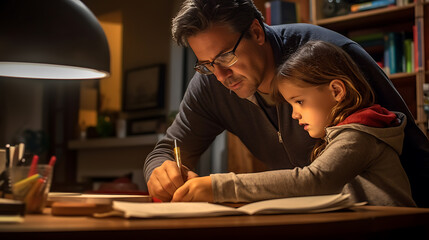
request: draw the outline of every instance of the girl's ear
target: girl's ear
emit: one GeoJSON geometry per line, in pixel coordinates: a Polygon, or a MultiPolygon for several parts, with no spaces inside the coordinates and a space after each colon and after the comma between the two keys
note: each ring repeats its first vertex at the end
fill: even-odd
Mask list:
{"type": "Polygon", "coordinates": [[[335,79],[330,82],[329,87],[331,91],[332,95],[337,102],[340,102],[344,100],[346,93],[346,88],[344,82],[340,80],[336,79],[335,79]]]}

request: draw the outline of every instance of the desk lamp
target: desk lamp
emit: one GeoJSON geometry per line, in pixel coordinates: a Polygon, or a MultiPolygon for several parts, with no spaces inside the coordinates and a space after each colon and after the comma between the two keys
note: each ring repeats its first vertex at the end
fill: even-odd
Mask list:
{"type": "Polygon", "coordinates": [[[101,26],[90,10],[80,0],[0,0],[0,76],[9,77],[43,79],[99,79],[109,76],[110,68],[110,54],[107,39],[101,26]]]}

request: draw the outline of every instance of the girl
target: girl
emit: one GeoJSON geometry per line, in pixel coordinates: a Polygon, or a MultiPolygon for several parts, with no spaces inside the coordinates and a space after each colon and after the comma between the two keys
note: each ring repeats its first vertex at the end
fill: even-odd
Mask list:
{"type": "Polygon", "coordinates": [[[313,182],[318,189],[311,188],[298,190],[303,194],[328,193],[343,186],[342,192],[351,194],[355,201],[366,201],[371,205],[415,206],[411,193],[408,179],[399,159],[402,149],[406,116],[401,113],[394,113],[374,103],[374,95],[370,87],[349,55],[340,48],[327,42],[317,41],[310,41],[304,45],[287,60],[284,64],[280,66],[278,76],[273,82],[273,96],[278,101],[286,100],[293,108],[292,117],[299,122],[311,137],[321,139],[312,152],[312,164],[308,167],[309,173],[307,180],[313,182]]]}
{"type": "Polygon", "coordinates": [[[341,193],[349,193],[355,202],[367,201],[369,205],[416,206],[411,196],[409,181],[399,159],[402,148],[406,118],[404,114],[391,112],[378,105],[374,105],[374,94],[356,65],[346,52],[334,45],[320,41],[310,41],[302,46],[281,65],[277,76],[272,83],[272,95],[277,102],[287,101],[293,107],[292,116],[312,137],[321,139],[312,152],[312,163],[307,167],[247,174],[215,174],[205,177],[190,179],[174,193],[173,201],[247,202],[275,198],[341,193]],[[188,192],[196,193],[191,196],[188,192]]]}

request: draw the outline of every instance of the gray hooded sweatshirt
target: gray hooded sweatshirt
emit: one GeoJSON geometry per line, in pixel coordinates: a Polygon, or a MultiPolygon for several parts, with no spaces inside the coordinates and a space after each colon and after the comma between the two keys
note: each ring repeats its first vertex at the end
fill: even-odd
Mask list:
{"type": "Polygon", "coordinates": [[[383,128],[367,126],[359,123],[354,123],[326,128],[326,135],[327,145],[320,155],[308,166],[289,169],[246,174],[225,173],[221,174],[211,174],[215,202],[248,202],[276,198],[313,195],[320,195],[338,193],[350,193],[352,198],[356,202],[366,201],[370,205],[397,206],[416,206],[411,196],[410,184],[406,174],[400,162],[399,156],[402,150],[404,135],[404,128],[406,124],[406,116],[401,113],[395,113],[401,125],[383,128]]]}

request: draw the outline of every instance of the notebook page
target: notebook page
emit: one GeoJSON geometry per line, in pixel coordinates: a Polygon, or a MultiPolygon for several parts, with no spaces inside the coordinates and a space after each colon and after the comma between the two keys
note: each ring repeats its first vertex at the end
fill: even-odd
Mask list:
{"type": "Polygon", "coordinates": [[[350,207],[349,196],[348,194],[344,195],[340,194],[335,194],[333,195],[310,196],[302,197],[294,197],[278,199],[268,200],[252,203],[238,208],[238,210],[246,212],[248,214],[255,214],[264,213],[268,214],[277,213],[292,213],[301,212],[301,213],[333,208],[337,208],[350,207]]]}

